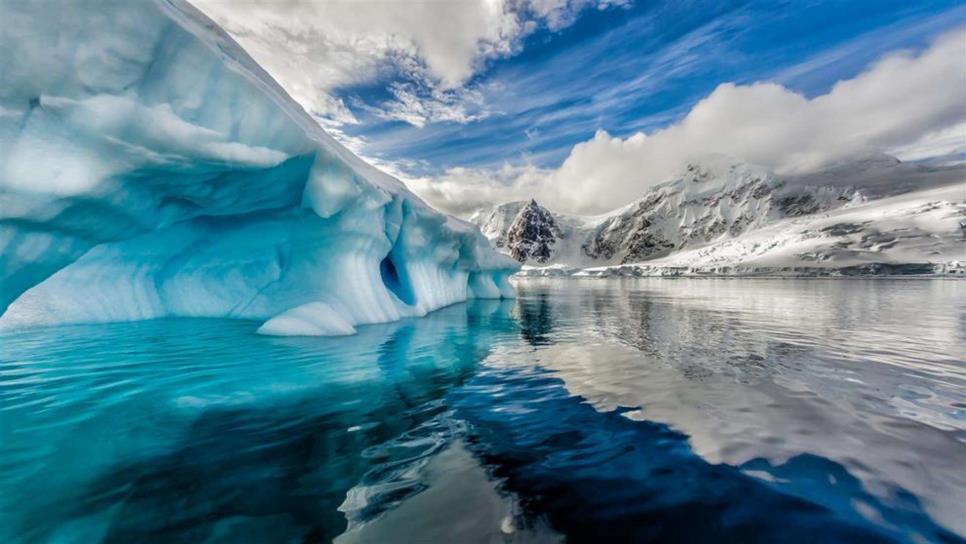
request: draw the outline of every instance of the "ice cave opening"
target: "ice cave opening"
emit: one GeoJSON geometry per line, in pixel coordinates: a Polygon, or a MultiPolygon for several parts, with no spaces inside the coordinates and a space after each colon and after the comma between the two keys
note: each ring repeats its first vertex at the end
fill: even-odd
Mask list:
{"type": "Polygon", "coordinates": [[[380,262],[380,271],[382,280],[388,290],[402,302],[410,306],[415,305],[416,301],[415,296],[410,285],[405,276],[400,274],[399,270],[395,264],[390,253],[380,262]]]}

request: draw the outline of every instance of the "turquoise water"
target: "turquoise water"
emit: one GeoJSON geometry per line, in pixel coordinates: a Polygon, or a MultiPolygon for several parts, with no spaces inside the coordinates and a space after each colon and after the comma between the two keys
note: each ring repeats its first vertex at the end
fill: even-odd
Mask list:
{"type": "Polygon", "coordinates": [[[521,280],[518,301],[481,301],[449,307],[420,319],[360,328],[358,336],[339,338],[274,338],[255,335],[256,322],[183,319],[9,332],[0,337],[0,542],[530,542],[534,541],[683,542],[962,542],[966,527],[966,282],[935,280],[533,280],[521,280]]]}

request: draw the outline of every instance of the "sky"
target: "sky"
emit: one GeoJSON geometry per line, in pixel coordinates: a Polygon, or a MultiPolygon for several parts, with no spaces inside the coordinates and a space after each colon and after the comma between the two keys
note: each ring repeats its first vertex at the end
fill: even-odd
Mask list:
{"type": "Polygon", "coordinates": [[[628,203],[702,153],[720,153],[785,172],[806,172],[861,153],[886,151],[911,160],[966,153],[966,5],[959,1],[804,1],[464,0],[274,0],[269,2],[194,0],[195,4],[228,31],[322,126],[356,153],[398,177],[434,206],[460,215],[504,201],[534,197],[553,208],[574,213],[601,213],[628,203]]]}

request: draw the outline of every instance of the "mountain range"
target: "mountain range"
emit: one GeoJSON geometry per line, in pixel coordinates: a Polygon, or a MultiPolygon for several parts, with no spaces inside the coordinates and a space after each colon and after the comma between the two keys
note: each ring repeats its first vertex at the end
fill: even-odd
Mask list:
{"type": "Polygon", "coordinates": [[[470,218],[496,248],[524,264],[522,275],[734,275],[757,274],[800,275],[859,274],[963,274],[966,270],[966,167],[962,165],[943,166],[905,163],[885,154],[869,154],[804,175],[778,175],[768,169],[714,154],[690,161],[681,173],[650,189],[640,199],[612,212],[596,216],[573,215],[549,210],[534,200],[505,203],[475,212],[470,218]]]}

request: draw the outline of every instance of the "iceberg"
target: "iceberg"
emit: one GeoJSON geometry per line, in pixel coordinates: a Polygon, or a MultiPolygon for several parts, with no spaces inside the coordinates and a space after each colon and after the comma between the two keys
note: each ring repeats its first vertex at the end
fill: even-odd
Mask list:
{"type": "Polygon", "coordinates": [[[407,190],[401,182],[371,166],[340,145],[223,31],[195,8],[180,0],[94,0],[80,3],[41,1],[3,3],[0,33],[0,322],[0,327],[138,320],[175,316],[230,317],[265,321],[260,331],[269,334],[352,334],[356,325],[416,316],[470,298],[513,297],[508,278],[519,265],[492,250],[476,226],[437,212],[407,190]]]}

